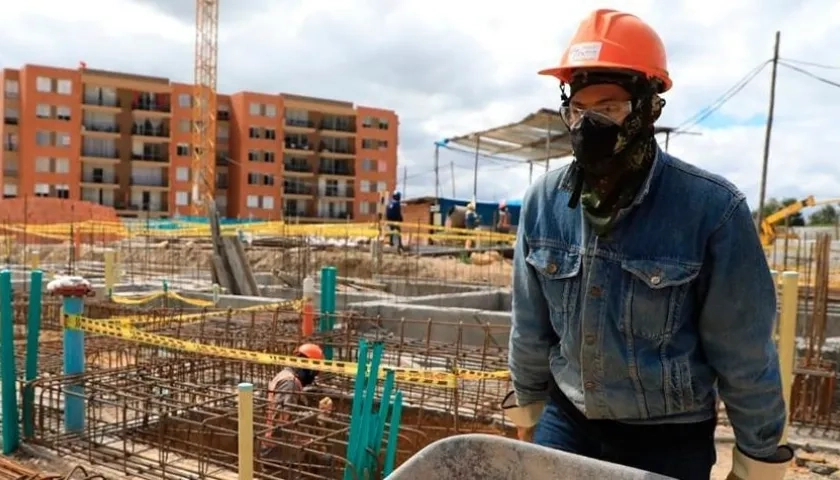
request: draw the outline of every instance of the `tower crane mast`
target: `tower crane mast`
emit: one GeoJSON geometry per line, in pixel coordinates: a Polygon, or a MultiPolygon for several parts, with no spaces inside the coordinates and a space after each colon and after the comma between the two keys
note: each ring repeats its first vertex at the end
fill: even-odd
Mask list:
{"type": "Polygon", "coordinates": [[[217,116],[217,89],[218,27],[219,0],[196,0],[196,8],[194,78],[194,85],[192,111],[192,144],[193,148],[191,165],[192,179],[192,192],[191,211],[193,215],[207,215],[214,201],[217,116]]]}

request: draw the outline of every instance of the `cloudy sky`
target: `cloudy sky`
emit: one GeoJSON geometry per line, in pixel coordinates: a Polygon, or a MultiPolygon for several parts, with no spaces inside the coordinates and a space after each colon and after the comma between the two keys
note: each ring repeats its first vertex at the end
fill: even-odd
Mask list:
{"type": "MultiPolygon", "coordinates": [[[[752,205],[757,204],[771,68],[767,65],[731,99],[697,125],[690,121],[772,56],[775,30],[781,30],[781,55],[786,64],[779,67],[775,121],[771,145],[768,196],[840,197],[840,53],[840,3],[835,0],[747,0],[707,2],[696,0],[577,1],[511,0],[221,0],[219,89],[228,93],[240,90],[295,93],[340,99],[396,110],[401,117],[400,172],[407,170],[407,196],[434,193],[433,141],[515,121],[542,107],[556,108],[560,101],[556,83],[534,73],[556,62],[580,18],[593,8],[619,5],[645,19],[658,30],[666,44],[674,85],[661,124],[683,126],[701,134],[672,137],[669,150],[687,161],[726,176],[746,192],[752,205]],[[833,86],[790,67],[833,81],[833,86]]],[[[155,74],[186,82],[192,79],[194,5],[192,0],[1,0],[4,20],[0,35],[0,66],[11,67],[34,63],[74,67],[83,59],[92,68],[155,74]]],[[[517,197],[528,183],[528,167],[485,158],[479,171],[479,198],[494,199],[517,197]]],[[[449,164],[454,165],[456,195],[464,197],[472,194],[472,156],[445,150],[441,155],[441,190],[448,195],[452,190],[449,164]]]]}

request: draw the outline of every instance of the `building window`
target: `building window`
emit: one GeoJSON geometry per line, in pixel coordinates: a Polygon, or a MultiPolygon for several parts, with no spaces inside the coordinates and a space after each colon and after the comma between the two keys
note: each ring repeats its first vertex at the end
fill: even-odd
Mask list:
{"type": "Polygon", "coordinates": [[[260,131],[261,129],[257,127],[249,127],[249,138],[256,139],[257,139],[261,138],[260,131]]]}
{"type": "Polygon", "coordinates": [[[276,132],[275,130],[270,128],[266,128],[265,130],[264,128],[264,137],[267,139],[271,140],[275,140],[276,138],[276,132]]]}
{"type": "Polygon", "coordinates": [[[268,104],[269,105],[265,105],[265,116],[271,118],[275,118],[277,115],[276,107],[277,106],[268,104]]]}
{"type": "Polygon", "coordinates": [[[40,197],[45,197],[49,196],[49,190],[50,192],[49,184],[43,183],[36,183],[34,186],[34,192],[35,196],[40,197]]]}
{"type": "Polygon", "coordinates": [[[378,172],[380,173],[384,173],[388,171],[388,163],[384,160],[379,160],[378,163],[378,172]]]}
{"type": "Polygon", "coordinates": [[[259,161],[260,159],[260,152],[255,150],[249,150],[248,155],[248,160],[251,161],[259,161]]]}
{"type": "Polygon", "coordinates": [[[51,146],[51,133],[47,131],[36,131],[36,144],[39,146],[51,146]]]}
{"type": "Polygon", "coordinates": [[[275,161],[275,153],[271,151],[265,151],[264,154],[264,161],[267,163],[274,163],[275,161]]]}
{"type": "Polygon", "coordinates": [[[57,83],[57,91],[59,94],[68,95],[72,95],[72,81],[68,79],[59,79],[57,83]]]}
{"type": "Polygon", "coordinates": [[[382,130],[388,130],[389,128],[389,124],[388,120],[384,119],[379,119],[378,126],[379,129],[382,130]]]}
{"type": "Polygon", "coordinates": [[[5,83],[4,94],[6,98],[17,98],[19,95],[19,84],[17,80],[6,80],[5,83]]]}
{"type": "Polygon", "coordinates": [[[273,196],[263,196],[262,199],[262,208],[268,210],[273,210],[274,208],[274,200],[273,196]]]}
{"type": "Polygon", "coordinates": [[[190,108],[192,105],[192,98],[190,94],[183,93],[178,95],[178,102],[180,107],[185,108],[190,108]]]}
{"type": "Polygon", "coordinates": [[[191,127],[191,121],[189,120],[184,119],[179,121],[179,131],[183,133],[190,133],[191,127]]]}
{"type": "Polygon", "coordinates": [[[223,140],[227,140],[229,137],[229,129],[227,125],[218,125],[217,128],[217,138],[223,140]]]}
{"type": "Polygon", "coordinates": [[[258,103],[250,103],[249,108],[249,114],[253,116],[260,116],[261,112],[261,105],[258,103]]]}
{"type": "Polygon", "coordinates": [[[189,169],[188,167],[178,167],[176,170],[176,180],[179,181],[189,181],[190,174],[189,169]]]}
{"type": "Polygon", "coordinates": [[[61,174],[65,174],[69,173],[69,158],[55,158],[55,172],[61,174]]]}
{"type": "Polygon", "coordinates": [[[50,164],[50,157],[36,157],[35,162],[35,172],[40,173],[46,173],[51,171],[50,164]]]}
{"type": "Polygon", "coordinates": [[[360,214],[365,215],[367,215],[371,213],[370,208],[370,206],[368,202],[361,202],[359,206],[360,210],[360,214]]]}
{"type": "Polygon", "coordinates": [[[370,181],[366,180],[361,180],[359,186],[360,192],[370,192],[370,188],[371,186],[370,181]]]}
{"type": "Polygon", "coordinates": [[[247,179],[248,184],[251,185],[256,185],[260,183],[259,179],[260,175],[261,174],[255,173],[249,173],[247,179]]]}
{"type": "Polygon", "coordinates": [[[64,106],[59,106],[56,110],[56,117],[60,120],[68,121],[71,120],[71,108],[64,106]]]}
{"type": "Polygon", "coordinates": [[[47,119],[51,117],[51,109],[50,105],[44,104],[36,104],[36,117],[43,119],[47,119]]]}
{"type": "Polygon", "coordinates": [[[52,80],[48,77],[38,76],[36,79],[36,90],[39,92],[52,92],[52,80]]]}
{"type": "Polygon", "coordinates": [[[59,185],[55,185],[55,197],[65,199],[69,198],[69,185],[63,184],[57,184],[59,185]]]}
{"type": "Polygon", "coordinates": [[[188,192],[182,191],[177,191],[175,197],[175,201],[176,205],[180,206],[184,206],[188,205],[189,201],[189,197],[188,192]]]}
{"type": "Polygon", "coordinates": [[[366,158],[362,160],[362,170],[368,172],[372,172],[377,170],[377,161],[372,159],[366,158]]]}
{"type": "Polygon", "coordinates": [[[367,116],[363,118],[362,126],[366,128],[371,128],[373,125],[375,121],[374,117],[368,116],[367,116]]]}
{"type": "Polygon", "coordinates": [[[381,182],[377,182],[377,192],[383,192],[387,191],[387,186],[386,182],[380,181],[381,182]]]}
{"type": "Polygon", "coordinates": [[[257,208],[259,205],[259,199],[257,195],[248,195],[246,199],[246,206],[249,208],[257,208]]]}
{"type": "Polygon", "coordinates": [[[178,143],[176,147],[176,155],[179,156],[188,156],[189,154],[189,145],[185,143],[178,143]]]}
{"type": "Polygon", "coordinates": [[[3,197],[6,198],[13,198],[17,197],[18,190],[16,184],[4,184],[3,187],[3,197]]]}
{"type": "Polygon", "coordinates": [[[70,134],[65,132],[58,132],[56,135],[56,146],[63,147],[70,147],[70,134]]]}

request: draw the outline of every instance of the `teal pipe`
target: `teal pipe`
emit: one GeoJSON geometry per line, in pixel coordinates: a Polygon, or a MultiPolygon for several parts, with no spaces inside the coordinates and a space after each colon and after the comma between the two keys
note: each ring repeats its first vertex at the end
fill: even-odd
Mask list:
{"type": "Polygon", "coordinates": [[[25,368],[25,383],[23,393],[22,413],[23,417],[23,437],[26,439],[34,437],[34,404],[35,398],[33,382],[38,376],[38,367],[42,306],[42,284],[43,274],[42,270],[35,270],[30,273],[31,281],[31,288],[27,315],[27,334],[25,368]]]}
{"type": "Polygon", "coordinates": [[[380,404],[375,427],[372,431],[372,435],[370,439],[371,448],[375,455],[375,459],[377,459],[382,448],[385,426],[388,419],[388,415],[391,405],[391,400],[393,391],[395,384],[395,372],[392,370],[387,370],[386,377],[380,399],[380,404]]]}
{"type": "Polygon", "coordinates": [[[374,345],[372,358],[368,375],[363,408],[364,422],[362,422],[359,438],[362,440],[357,451],[359,465],[363,467],[369,463],[367,450],[369,446],[371,425],[373,417],[372,413],[373,401],[375,397],[378,380],[378,374],[384,346],[381,342],[376,342],[374,345]]]}
{"type": "Polygon", "coordinates": [[[397,391],[394,399],[389,426],[388,439],[384,465],[383,472],[383,477],[389,476],[394,470],[396,460],[398,437],[400,428],[403,397],[401,391],[397,391]]]}
{"type": "Polygon", "coordinates": [[[354,383],[354,394],[351,409],[350,423],[348,437],[348,441],[345,458],[350,462],[345,468],[343,480],[351,480],[356,477],[353,472],[357,467],[354,461],[355,459],[354,454],[358,445],[357,438],[359,434],[360,426],[362,419],[362,400],[367,370],[368,345],[364,339],[360,339],[357,363],[357,371],[354,383]]]}
{"type": "Polygon", "coordinates": [[[0,398],[0,407],[2,407],[2,451],[5,456],[15,452],[19,448],[20,437],[17,398],[17,380],[14,341],[14,320],[12,302],[12,295],[11,270],[5,269],[0,274],[0,387],[2,391],[0,398]]]}
{"type": "MultiPolygon", "coordinates": [[[[332,332],[334,329],[336,305],[337,271],[334,266],[327,266],[322,269],[322,291],[321,295],[323,306],[322,312],[324,325],[323,332],[332,332]]],[[[329,360],[333,360],[333,348],[332,344],[326,344],[324,350],[325,359],[329,360]]]]}

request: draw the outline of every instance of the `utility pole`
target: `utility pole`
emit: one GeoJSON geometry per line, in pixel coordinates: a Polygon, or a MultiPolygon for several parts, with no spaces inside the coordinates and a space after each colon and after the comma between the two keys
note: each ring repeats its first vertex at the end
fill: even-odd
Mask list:
{"type": "Polygon", "coordinates": [[[438,143],[436,143],[435,146],[434,160],[435,180],[435,194],[436,198],[440,198],[440,189],[439,166],[439,151],[440,147],[438,143]]]}
{"type": "Polygon", "coordinates": [[[408,198],[407,193],[407,167],[404,166],[403,170],[403,174],[402,185],[403,183],[402,193],[403,197],[402,198],[406,199],[408,198]]]}
{"type": "Polygon", "coordinates": [[[454,199],[456,197],[455,176],[454,165],[454,161],[450,161],[451,183],[452,198],[454,199]]]}
{"type": "Polygon", "coordinates": [[[773,54],[769,105],[766,126],[761,177],[759,202],[757,214],[757,226],[759,229],[763,220],[763,211],[765,203],[767,176],[772,128],[774,117],[775,96],[777,73],[777,69],[779,57],[780,41],[780,31],[777,31],[775,37],[774,56],[773,54]]]}
{"type": "Polygon", "coordinates": [[[472,200],[477,203],[477,190],[478,170],[479,156],[481,141],[481,137],[477,135],[476,140],[475,150],[474,169],[474,175],[473,196],[472,200]]]}

